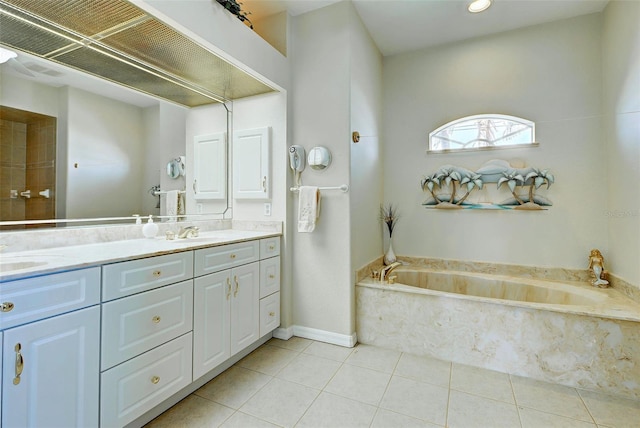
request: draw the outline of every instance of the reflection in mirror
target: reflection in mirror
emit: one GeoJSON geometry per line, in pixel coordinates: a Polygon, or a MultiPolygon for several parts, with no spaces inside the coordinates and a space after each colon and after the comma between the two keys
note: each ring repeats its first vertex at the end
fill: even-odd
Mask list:
{"type": "MultiPolygon", "coordinates": [[[[0,222],[24,220],[130,217],[134,214],[147,215],[163,215],[167,196],[154,196],[151,189],[186,190],[186,176],[179,174],[174,179],[168,176],[166,166],[178,154],[186,152],[186,125],[189,109],[150,97],[59,65],[20,53],[18,59],[30,69],[33,77],[26,76],[7,64],[0,65],[0,93],[2,140],[0,148],[2,175],[0,186],[0,222]],[[49,198],[39,195],[49,188],[49,198]],[[31,199],[19,195],[29,190],[31,199]],[[14,172],[21,172],[21,177],[14,177],[14,172]]],[[[205,111],[211,125],[208,131],[227,131],[227,112],[221,104],[192,109],[205,111]]],[[[216,206],[201,205],[198,209],[187,201],[187,214],[223,213],[226,209],[226,201],[216,206]]],[[[0,230],[21,229],[26,225],[5,225],[0,230]]],[[[51,223],[31,226],[52,227],[51,223]]]]}

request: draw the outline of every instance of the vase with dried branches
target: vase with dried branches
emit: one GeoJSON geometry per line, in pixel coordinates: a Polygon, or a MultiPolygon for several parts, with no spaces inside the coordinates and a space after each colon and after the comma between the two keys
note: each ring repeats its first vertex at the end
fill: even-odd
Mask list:
{"type": "Polygon", "coordinates": [[[397,208],[392,204],[385,205],[380,205],[380,220],[386,224],[389,235],[389,246],[384,256],[383,261],[385,265],[389,265],[395,262],[397,259],[393,249],[392,242],[392,237],[393,231],[397,223],[399,217],[397,208]]]}

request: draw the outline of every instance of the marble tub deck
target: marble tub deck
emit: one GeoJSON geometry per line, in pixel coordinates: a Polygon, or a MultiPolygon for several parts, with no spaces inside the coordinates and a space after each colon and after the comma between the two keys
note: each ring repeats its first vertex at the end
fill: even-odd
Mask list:
{"type": "Polygon", "coordinates": [[[577,313],[566,313],[535,308],[515,306],[476,300],[450,297],[446,293],[418,294],[395,289],[377,287],[360,283],[356,288],[356,323],[359,342],[418,355],[423,355],[559,384],[640,399],[640,322],[621,319],[611,319],[577,313]]]}

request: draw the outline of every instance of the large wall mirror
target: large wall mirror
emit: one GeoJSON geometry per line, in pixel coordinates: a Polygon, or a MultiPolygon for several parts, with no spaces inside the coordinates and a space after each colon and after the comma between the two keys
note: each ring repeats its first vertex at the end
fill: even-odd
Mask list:
{"type": "MultiPolygon", "coordinates": [[[[162,36],[173,30],[128,2],[76,0],[69,2],[89,8],[112,6],[114,2],[121,2],[129,15],[125,24],[115,24],[102,13],[85,13],[86,19],[70,19],[62,12],[59,24],[71,27],[57,27],[50,33],[32,30],[15,7],[21,3],[13,0],[0,0],[0,47],[16,53],[0,66],[0,123],[2,134],[0,153],[2,176],[0,187],[0,230],[30,227],[53,227],[56,223],[32,225],[2,225],[2,222],[59,219],[94,219],[129,218],[133,215],[164,215],[165,191],[185,191],[186,215],[212,215],[219,219],[230,209],[230,198],[197,204],[190,193],[193,177],[189,167],[193,153],[192,140],[195,134],[229,133],[233,99],[274,90],[227,63],[200,45],[191,45],[190,58],[179,58],[173,64],[136,44],[152,45],[154,34],[140,34],[143,28],[162,28],[162,36]],[[108,50],[111,58],[114,47],[124,52],[125,64],[95,63],[103,58],[79,61],[88,43],[96,50],[108,50]],[[43,55],[35,50],[59,42],[46,39],[63,31],[79,40],[75,42],[64,39],[64,46],[55,46],[60,53],[43,55]],[[197,60],[204,65],[203,71],[221,70],[225,78],[199,75],[190,69],[184,72],[194,74],[181,76],[180,64],[191,64],[197,60]],[[129,67],[132,58],[153,69],[155,74],[170,76],[139,84],[140,65],[129,67]],[[167,173],[167,163],[181,156],[187,157],[185,175],[173,176],[167,173]],[[222,96],[217,96],[215,87],[205,87],[209,79],[226,88],[222,96]],[[171,90],[172,80],[177,74],[179,82],[192,81],[179,90],[171,90]],[[95,76],[108,68],[114,73],[105,79],[95,76]],[[230,88],[223,78],[231,79],[240,86],[230,88]],[[92,17],[99,17],[90,26],[85,23],[92,17]],[[159,64],[166,65],[167,70],[158,71],[159,64]],[[125,37],[129,30],[135,37],[125,37]],[[77,23],[89,28],[73,27],[77,23]]],[[[192,42],[174,30],[171,40],[156,40],[159,44],[181,48],[192,42]]],[[[45,8],[31,13],[49,14],[45,8]]],[[[48,23],[56,17],[45,16],[48,23]]],[[[224,187],[230,182],[225,174],[224,187]]],[[[56,224],[74,226],[72,222],[56,224]]]]}

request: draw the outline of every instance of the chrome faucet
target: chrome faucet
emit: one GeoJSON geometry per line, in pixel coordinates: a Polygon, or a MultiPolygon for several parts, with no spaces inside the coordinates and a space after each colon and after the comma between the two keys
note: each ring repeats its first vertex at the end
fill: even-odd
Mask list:
{"type": "Polygon", "coordinates": [[[188,226],[186,227],[181,227],[178,233],[177,237],[181,239],[189,238],[194,237],[198,237],[199,233],[199,227],[195,226],[188,226]]]}
{"type": "Polygon", "coordinates": [[[388,278],[391,272],[402,265],[402,263],[400,262],[396,262],[384,267],[380,270],[380,283],[384,283],[386,279],[388,282],[388,278]]]}

